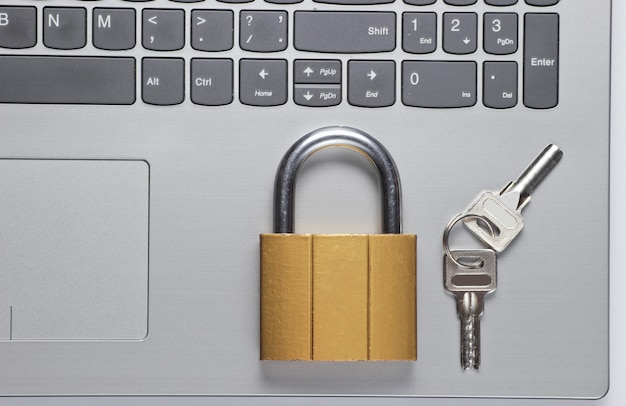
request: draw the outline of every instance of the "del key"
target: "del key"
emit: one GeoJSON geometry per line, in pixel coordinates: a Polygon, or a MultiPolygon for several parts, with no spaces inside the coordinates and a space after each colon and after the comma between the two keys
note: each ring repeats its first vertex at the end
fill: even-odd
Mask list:
{"type": "Polygon", "coordinates": [[[509,183],[499,192],[486,191],[481,193],[465,213],[473,217],[464,220],[464,224],[472,233],[497,252],[503,251],[519,233],[525,225],[520,211],[530,202],[531,194],[536,187],[560,160],[563,154],[561,150],[555,145],[549,143],[515,181],[509,183]],[[493,232],[484,228],[483,221],[489,221],[489,228],[493,228],[493,232]],[[478,217],[485,220],[477,220],[478,217]]]}

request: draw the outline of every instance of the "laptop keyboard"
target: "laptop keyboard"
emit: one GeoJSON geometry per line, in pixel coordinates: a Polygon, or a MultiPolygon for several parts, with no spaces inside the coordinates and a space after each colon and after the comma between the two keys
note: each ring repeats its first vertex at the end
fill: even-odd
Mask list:
{"type": "Polygon", "coordinates": [[[486,108],[505,109],[521,106],[536,109],[554,108],[558,103],[559,39],[558,0],[404,0],[326,0],[320,1],[302,0],[142,1],[74,1],[71,6],[59,6],[57,1],[47,0],[0,5],[0,103],[20,103],[130,105],[141,102],[152,105],[176,105],[187,102],[202,106],[219,106],[237,103],[264,108],[292,103],[307,107],[328,108],[344,104],[366,108],[381,108],[399,104],[417,108],[486,108]]]}

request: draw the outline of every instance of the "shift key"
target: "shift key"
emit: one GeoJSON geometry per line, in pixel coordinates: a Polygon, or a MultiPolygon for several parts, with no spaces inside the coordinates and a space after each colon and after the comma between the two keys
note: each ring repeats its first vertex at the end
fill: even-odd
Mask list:
{"type": "Polygon", "coordinates": [[[295,48],[302,51],[337,53],[368,53],[392,51],[396,45],[396,15],[392,12],[350,12],[296,11],[294,22],[295,37],[294,44],[295,48]]]}
{"type": "Polygon", "coordinates": [[[558,104],[559,74],[559,15],[554,13],[529,13],[525,15],[524,82],[524,103],[528,108],[544,109],[553,108],[558,104]]]}

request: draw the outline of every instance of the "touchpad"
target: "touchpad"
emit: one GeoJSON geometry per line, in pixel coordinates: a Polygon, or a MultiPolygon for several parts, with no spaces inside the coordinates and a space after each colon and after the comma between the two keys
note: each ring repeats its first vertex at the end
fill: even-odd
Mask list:
{"type": "Polygon", "coordinates": [[[143,339],[147,334],[148,312],[149,173],[149,164],[139,160],[60,160],[0,159],[0,340],[74,340],[143,339]]]}

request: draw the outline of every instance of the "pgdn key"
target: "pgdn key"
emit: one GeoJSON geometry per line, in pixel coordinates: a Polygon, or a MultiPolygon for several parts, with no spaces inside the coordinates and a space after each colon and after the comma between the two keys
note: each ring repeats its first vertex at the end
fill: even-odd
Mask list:
{"type": "Polygon", "coordinates": [[[563,154],[561,150],[555,145],[549,144],[533,161],[521,175],[514,181],[509,183],[499,192],[486,191],[481,193],[465,213],[469,216],[464,221],[465,226],[477,237],[497,252],[503,251],[521,231],[525,225],[520,211],[530,202],[531,194],[537,186],[560,160],[563,154]],[[488,230],[484,226],[483,221],[489,221],[488,230]]]}

